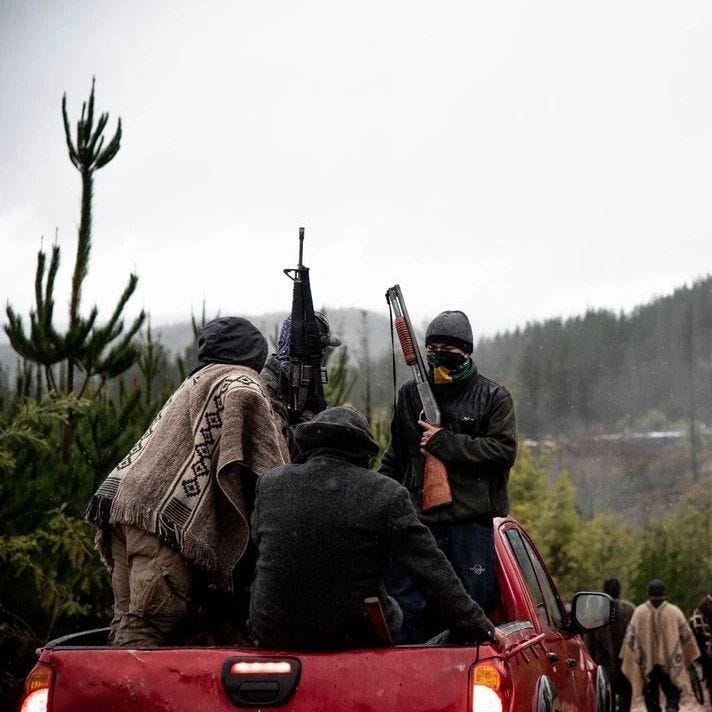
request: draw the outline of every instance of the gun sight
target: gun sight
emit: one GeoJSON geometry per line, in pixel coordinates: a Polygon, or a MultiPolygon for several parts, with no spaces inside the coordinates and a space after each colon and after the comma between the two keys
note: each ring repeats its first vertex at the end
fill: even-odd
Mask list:
{"type": "Polygon", "coordinates": [[[299,227],[299,254],[297,268],[287,268],[283,269],[283,273],[289,277],[293,281],[299,281],[301,273],[306,269],[303,264],[303,248],[305,229],[304,227],[299,227]]]}

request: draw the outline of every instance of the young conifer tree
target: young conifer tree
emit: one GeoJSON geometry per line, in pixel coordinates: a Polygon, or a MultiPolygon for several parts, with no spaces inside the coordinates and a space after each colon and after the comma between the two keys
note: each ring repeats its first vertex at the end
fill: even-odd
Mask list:
{"type": "MultiPolygon", "coordinates": [[[[82,183],[81,212],[74,269],[72,278],[67,330],[63,333],[54,326],[54,285],[60,262],[60,247],[54,243],[49,261],[42,248],[38,253],[35,280],[35,306],[29,314],[29,333],[25,331],[22,317],[7,305],[8,324],[4,327],[13,348],[22,358],[43,365],[48,391],[82,398],[90,384],[95,384],[94,392],[99,392],[107,380],[118,376],[132,366],[139,357],[139,350],[134,338],[143,324],[145,313],[141,312],[128,328],[124,329],[123,310],[137,286],[138,276],[132,273],[108,321],[102,325],[97,324],[98,309],[94,305],[86,317],[81,313],[82,287],[88,273],[92,241],[92,206],[94,173],[109,163],[119,151],[122,133],[120,118],[115,134],[105,146],[104,130],[109,120],[108,113],[100,114],[95,124],[94,85],[93,79],[89,101],[84,103],[73,141],[66,108],[66,93],[62,100],[62,111],[69,158],[80,174],[82,183]]],[[[65,424],[62,435],[61,460],[64,465],[68,464],[76,417],[70,416],[65,424]]]]}

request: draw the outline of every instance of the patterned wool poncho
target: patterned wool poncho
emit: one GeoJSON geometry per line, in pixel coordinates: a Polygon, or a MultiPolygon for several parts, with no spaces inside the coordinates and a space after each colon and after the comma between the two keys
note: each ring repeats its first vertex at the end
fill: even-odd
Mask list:
{"type": "Polygon", "coordinates": [[[225,589],[231,589],[233,569],[244,552],[249,536],[249,514],[246,510],[241,482],[234,468],[226,469],[228,465],[243,465],[258,475],[289,461],[285,444],[277,429],[271,408],[257,373],[246,366],[210,364],[187,378],[163,407],[142,437],[100,486],[87,507],[86,519],[98,527],[97,546],[111,569],[110,524],[129,524],[157,536],[205,572],[214,583],[225,589]]]}
{"type": "Polygon", "coordinates": [[[646,678],[655,665],[660,665],[676,686],[687,694],[691,693],[690,682],[687,670],[688,665],[700,655],[699,650],[690,627],[681,610],[676,606],[665,601],[656,608],[649,601],[637,607],[628,626],[620,655],[622,662],[622,670],[631,683],[634,700],[641,695],[646,678]]]}

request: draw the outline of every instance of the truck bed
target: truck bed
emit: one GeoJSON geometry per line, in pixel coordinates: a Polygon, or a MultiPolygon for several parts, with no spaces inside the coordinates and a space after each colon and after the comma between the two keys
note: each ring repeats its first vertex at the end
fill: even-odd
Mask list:
{"type": "Polygon", "coordinates": [[[499,601],[489,616],[507,637],[502,644],[401,646],[331,652],[216,647],[127,649],[106,646],[108,629],[84,632],[52,641],[38,651],[38,664],[28,677],[24,712],[224,712],[250,708],[303,712],[323,709],[332,712],[532,712],[607,712],[610,708],[610,694],[604,672],[589,657],[578,633],[586,625],[577,619],[577,597],[587,618],[600,628],[612,613],[612,602],[603,594],[582,593],[574,597],[572,618],[567,614],[553,582],[530,539],[514,519],[495,520],[499,601]]]}
{"type": "MultiPolygon", "coordinates": [[[[226,648],[167,648],[127,650],[95,645],[82,645],[82,636],[69,636],[42,650],[39,661],[51,665],[57,682],[53,691],[51,709],[56,712],[163,710],[194,712],[198,709],[209,709],[216,712],[234,710],[236,700],[243,706],[271,707],[279,685],[287,686],[289,673],[255,672],[240,675],[233,672],[237,663],[271,665],[288,663],[298,674],[287,702],[277,704],[285,712],[321,709],[337,712],[349,710],[388,712],[392,710],[460,712],[471,708],[471,671],[474,665],[501,656],[491,645],[449,647],[409,646],[324,653],[226,648]]],[[[529,622],[507,624],[509,657],[517,668],[523,649],[533,651],[539,638],[529,622]]],[[[94,638],[100,638],[102,631],[92,633],[94,638]]]]}

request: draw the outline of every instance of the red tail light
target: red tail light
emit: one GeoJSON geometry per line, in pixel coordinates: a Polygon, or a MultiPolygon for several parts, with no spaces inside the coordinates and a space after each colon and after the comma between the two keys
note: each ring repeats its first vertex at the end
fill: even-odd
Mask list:
{"type": "Polygon", "coordinates": [[[50,708],[50,696],[53,679],[53,671],[51,667],[43,663],[37,663],[26,678],[25,685],[25,690],[20,712],[49,712],[50,708]]]}
{"type": "Polygon", "coordinates": [[[500,665],[493,662],[486,662],[472,666],[470,673],[470,677],[472,701],[471,706],[472,712],[502,712],[505,702],[507,678],[503,669],[500,665]]]}

